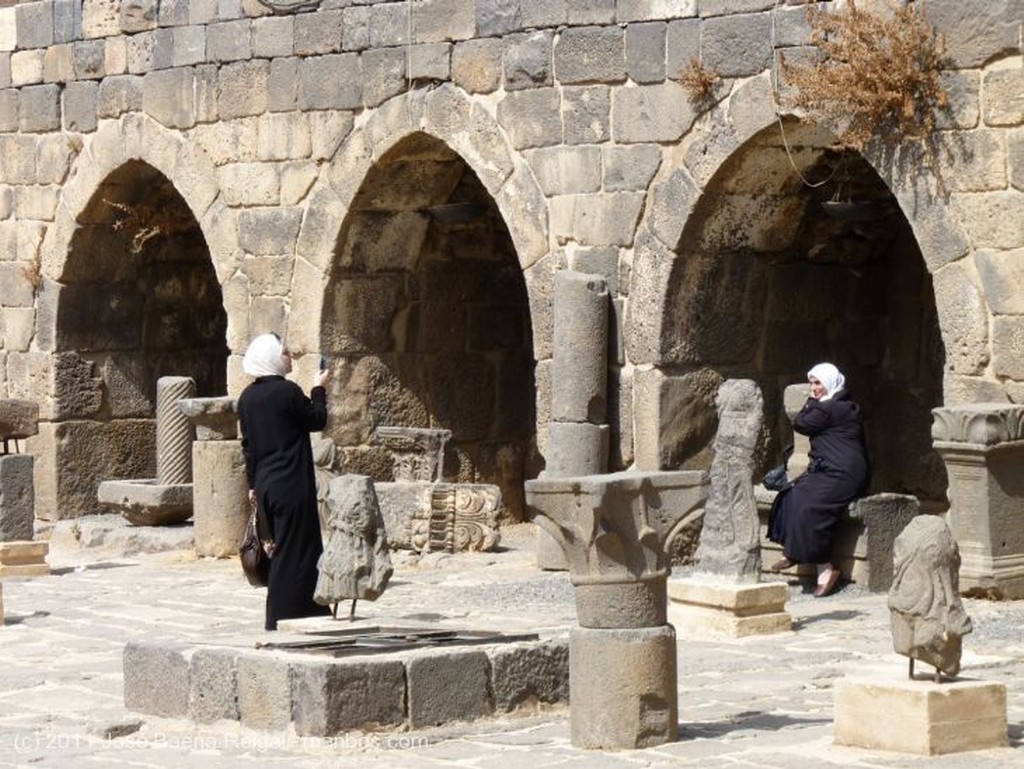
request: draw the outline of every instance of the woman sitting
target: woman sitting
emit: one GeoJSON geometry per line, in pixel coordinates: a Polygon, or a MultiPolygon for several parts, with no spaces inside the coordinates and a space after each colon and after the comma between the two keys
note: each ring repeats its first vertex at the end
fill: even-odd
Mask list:
{"type": "Polygon", "coordinates": [[[835,587],[841,573],[832,562],[833,539],[841,516],[850,502],[866,493],[870,478],[870,469],[865,447],[860,408],[844,389],[845,379],[836,367],[829,363],[819,363],[809,371],[810,397],[792,422],[794,430],[810,438],[810,463],[806,472],[777,494],[768,523],[768,538],[782,545],[784,557],[771,566],[772,571],[780,571],[800,563],[818,564],[818,578],[814,596],[821,597],[829,595],[835,587]]]}

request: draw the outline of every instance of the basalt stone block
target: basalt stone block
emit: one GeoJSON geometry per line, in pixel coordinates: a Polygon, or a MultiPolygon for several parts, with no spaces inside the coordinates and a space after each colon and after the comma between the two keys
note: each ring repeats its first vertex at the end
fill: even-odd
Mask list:
{"type": "Polygon", "coordinates": [[[363,660],[350,659],[343,662],[324,662],[317,660],[303,660],[292,664],[292,716],[296,733],[303,736],[330,736],[346,730],[397,726],[405,721],[406,670],[400,660],[367,659],[363,660]]]}
{"type": "Polygon", "coordinates": [[[486,651],[491,665],[491,688],[495,710],[508,711],[530,704],[567,702],[569,697],[569,646],[566,637],[535,642],[523,642],[513,645],[490,646],[486,651]]]}
{"type": "Polygon", "coordinates": [[[157,716],[172,718],[182,718],[188,716],[190,693],[189,658],[192,654],[184,644],[141,642],[128,642],[123,653],[124,705],[129,710],[157,716]]]}
{"type": "Polygon", "coordinates": [[[33,401],[14,399],[0,399],[0,439],[22,439],[38,434],[39,404],[33,401]]]}
{"type": "Polygon", "coordinates": [[[406,663],[406,676],[408,687],[408,720],[411,728],[439,725],[446,722],[470,720],[489,714],[493,709],[488,686],[490,667],[487,655],[483,651],[453,652],[443,655],[435,653],[409,658],[406,663]]]}
{"type": "Polygon", "coordinates": [[[241,442],[237,440],[197,441],[192,445],[194,545],[196,554],[200,556],[225,557],[237,554],[249,515],[248,488],[241,442]]]}
{"type": "Polygon", "coordinates": [[[0,542],[7,542],[32,539],[34,532],[34,486],[33,475],[34,457],[26,454],[0,456],[0,542]]]}
{"type": "Polygon", "coordinates": [[[277,730],[286,728],[291,719],[291,680],[288,660],[281,657],[264,654],[247,654],[239,656],[236,662],[236,680],[239,717],[243,726],[257,729],[277,730]]]}
{"type": "Polygon", "coordinates": [[[131,524],[153,526],[180,523],[186,520],[192,515],[193,505],[193,484],[160,485],[153,479],[103,481],[99,484],[97,494],[99,503],[120,511],[131,524]]]}
{"type": "Polygon", "coordinates": [[[192,654],[189,666],[189,698],[188,709],[189,715],[195,722],[210,723],[222,719],[239,720],[235,671],[237,652],[227,649],[198,649],[192,654]]]}
{"type": "Polygon", "coordinates": [[[572,744],[577,747],[608,750],[645,748],[675,740],[678,727],[676,644],[675,631],[670,625],[658,627],[625,629],[573,628],[570,632],[570,731],[572,744]]]}

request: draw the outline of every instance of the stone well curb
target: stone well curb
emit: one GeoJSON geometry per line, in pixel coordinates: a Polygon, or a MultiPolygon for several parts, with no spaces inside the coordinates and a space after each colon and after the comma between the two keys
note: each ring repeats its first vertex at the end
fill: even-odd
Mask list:
{"type": "Polygon", "coordinates": [[[455,721],[467,721],[537,703],[564,703],[568,701],[568,637],[557,637],[482,646],[452,647],[339,658],[234,645],[195,645],[165,642],[129,642],[123,654],[125,708],[142,714],[211,723],[221,719],[234,720],[249,728],[272,731],[287,729],[291,723],[299,736],[326,737],[357,728],[420,728],[455,721]]]}

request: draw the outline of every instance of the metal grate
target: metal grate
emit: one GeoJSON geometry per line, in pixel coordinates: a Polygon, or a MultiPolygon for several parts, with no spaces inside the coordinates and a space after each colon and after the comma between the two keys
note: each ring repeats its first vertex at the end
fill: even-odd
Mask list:
{"type": "Polygon", "coordinates": [[[462,630],[431,630],[407,628],[365,627],[310,634],[316,637],[303,641],[261,644],[257,648],[327,655],[335,657],[383,653],[431,648],[477,645],[539,640],[536,633],[516,634],[506,634],[488,631],[462,630]]]}

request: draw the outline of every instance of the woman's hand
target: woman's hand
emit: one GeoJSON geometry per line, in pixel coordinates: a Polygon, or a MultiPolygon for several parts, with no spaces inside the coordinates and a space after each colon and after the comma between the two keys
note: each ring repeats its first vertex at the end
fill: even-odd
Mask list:
{"type": "Polygon", "coordinates": [[[248,494],[248,498],[250,505],[256,505],[256,494],[254,489],[249,489],[248,494]]]}
{"type": "Polygon", "coordinates": [[[315,386],[327,388],[326,387],[331,378],[331,371],[329,367],[318,372],[315,382],[315,386]]]}

